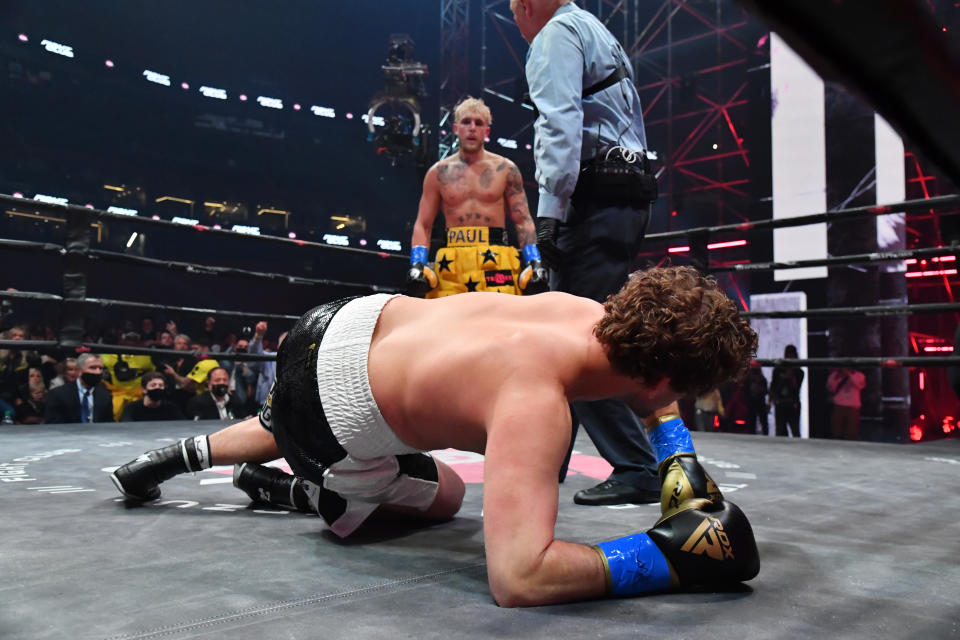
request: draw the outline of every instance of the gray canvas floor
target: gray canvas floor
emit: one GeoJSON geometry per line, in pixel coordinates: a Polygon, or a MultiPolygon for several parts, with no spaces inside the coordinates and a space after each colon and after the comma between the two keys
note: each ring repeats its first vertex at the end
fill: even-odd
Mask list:
{"type": "MultiPolygon", "coordinates": [[[[315,516],[251,508],[246,496],[232,487],[227,468],[180,476],[164,484],[160,502],[134,508],[122,502],[106,475],[112,468],[171,439],[216,429],[213,423],[13,427],[0,429],[0,637],[5,640],[51,638],[492,638],[960,638],[960,439],[908,446],[807,441],[722,434],[693,434],[699,454],[730,500],[738,503],[751,519],[761,552],[761,574],[748,584],[723,592],[678,593],[527,609],[499,609],[488,593],[482,545],[481,483],[470,482],[461,516],[443,525],[338,541],[315,516]]],[[[588,440],[580,438],[572,474],[561,487],[557,537],[590,543],[649,528],[659,514],[657,506],[585,507],[572,504],[573,492],[594,485],[606,469],[588,440]]],[[[480,463],[474,456],[447,457],[467,479],[479,480],[480,463]]]]}

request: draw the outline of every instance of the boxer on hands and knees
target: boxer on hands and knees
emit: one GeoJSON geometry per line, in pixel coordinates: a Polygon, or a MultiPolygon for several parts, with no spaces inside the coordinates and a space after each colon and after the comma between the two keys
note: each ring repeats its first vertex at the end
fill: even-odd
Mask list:
{"type": "Polygon", "coordinates": [[[455,108],[453,129],[459,140],[458,152],[438,162],[427,171],[411,242],[411,260],[407,278],[411,294],[433,298],[471,291],[490,291],[515,294],[531,294],[547,291],[549,274],[542,266],[536,243],[536,231],[530,215],[520,172],[513,162],[483,148],[492,120],[490,110],[481,99],[466,98],[455,108]],[[447,246],[439,249],[434,267],[428,265],[430,235],[438,210],[443,212],[447,229],[447,246]],[[505,222],[509,216],[516,228],[522,255],[513,247],[508,245],[505,222]]]}
{"type": "Polygon", "coordinates": [[[701,392],[745,372],[756,348],[756,336],[713,280],[686,266],[638,271],[604,304],[558,292],[529,297],[464,295],[428,300],[381,294],[321,305],[302,316],[279,351],[277,379],[260,417],[144,455],[114,472],[115,484],[130,498],[149,499],[159,496],[159,483],[175,474],[214,464],[237,463],[234,482],[255,499],[319,512],[336,534],[347,536],[375,511],[400,510],[430,519],[450,519],[460,508],[465,486],[453,470],[422,452],[450,447],[484,454],[484,538],[490,588],[501,606],[549,604],[603,596],[627,596],[689,586],[730,584],[754,578],[760,567],[752,529],[740,509],[725,500],[698,462],[687,427],[668,409],[681,395],[701,392]],[[650,530],[592,546],[563,542],[553,536],[558,510],[557,478],[570,441],[570,400],[619,397],[642,416],[657,455],[663,480],[662,515],[650,530]],[[284,455],[297,477],[255,464],[284,455]],[[470,370],[472,385],[448,384],[470,370]],[[445,388],[445,401],[435,402],[437,388],[445,388]]]}

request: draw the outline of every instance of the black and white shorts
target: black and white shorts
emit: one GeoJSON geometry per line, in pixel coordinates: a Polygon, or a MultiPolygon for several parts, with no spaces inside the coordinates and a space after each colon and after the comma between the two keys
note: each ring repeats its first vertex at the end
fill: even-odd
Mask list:
{"type": "Polygon", "coordinates": [[[318,512],[340,538],[351,534],[380,505],[388,504],[426,510],[434,501],[438,488],[438,474],[434,458],[401,442],[384,419],[374,399],[367,374],[367,362],[370,342],[382,309],[393,296],[385,293],[327,303],[304,314],[287,336],[278,353],[277,377],[259,416],[262,426],[273,433],[278,446],[294,473],[308,482],[308,493],[318,512]]]}

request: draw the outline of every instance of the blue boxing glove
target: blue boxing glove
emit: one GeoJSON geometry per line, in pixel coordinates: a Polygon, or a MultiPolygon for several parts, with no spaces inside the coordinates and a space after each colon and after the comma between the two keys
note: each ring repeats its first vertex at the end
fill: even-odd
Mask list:
{"type": "Polygon", "coordinates": [[[714,502],[704,499],[691,499],[680,504],[678,508],[663,517],[649,531],[601,543],[594,547],[601,557],[604,567],[608,596],[631,596],[681,587],[729,585],[753,579],[759,572],[759,555],[752,529],[746,517],[736,505],[722,500],[714,502]]]}
{"type": "Polygon", "coordinates": [[[523,247],[522,253],[523,261],[525,265],[518,276],[518,284],[522,295],[532,295],[549,291],[549,273],[542,263],[540,253],[536,244],[530,243],[523,247]]]}
{"type": "Polygon", "coordinates": [[[406,279],[409,295],[417,297],[423,297],[430,291],[436,288],[439,282],[436,273],[426,264],[428,259],[428,249],[424,246],[415,246],[411,248],[410,265],[406,279]]]}

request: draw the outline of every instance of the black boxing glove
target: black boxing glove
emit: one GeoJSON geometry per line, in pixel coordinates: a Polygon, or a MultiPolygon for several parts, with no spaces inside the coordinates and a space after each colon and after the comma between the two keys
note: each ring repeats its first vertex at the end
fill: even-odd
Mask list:
{"type": "Polygon", "coordinates": [[[651,530],[596,545],[594,549],[600,554],[606,574],[607,595],[629,596],[681,587],[729,585],[753,579],[759,572],[760,562],[754,534],[747,518],[735,504],[721,500],[715,503],[705,499],[686,500],[677,508],[664,515],[651,530]]]}
{"type": "Polygon", "coordinates": [[[542,262],[548,269],[557,270],[561,264],[563,259],[562,251],[557,247],[557,240],[560,222],[558,219],[546,217],[539,217],[536,219],[537,241],[537,245],[542,256],[542,262]]]}
{"type": "Polygon", "coordinates": [[[415,246],[411,248],[410,265],[406,279],[409,295],[417,297],[422,297],[438,286],[438,279],[436,273],[427,265],[428,251],[426,247],[422,246],[415,246]]]}
{"type": "Polygon", "coordinates": [[[518,284],[522,295],[532,295],[549,291],[549,271],[543,266],[540,253],[536,244],[530,243],[523,247],[522,254],[525,265],[518,276],[518,284]]]}
{"type": "Polygon", "coordinates": [[[655,418],[656,424],[649,431],[650,440],[658,459],[658,473],[661,483],[661,512],[665,513],[683,502],[692,498],[704,498],[715,502],[723,498],[717,485],[698,461],[689,432],[679,415],[667,414],[655,418]]]}

